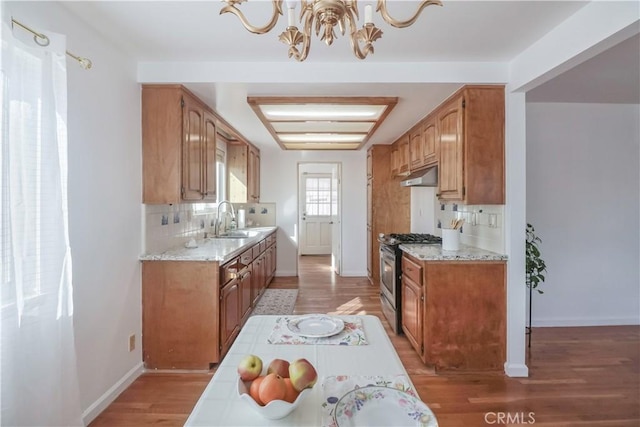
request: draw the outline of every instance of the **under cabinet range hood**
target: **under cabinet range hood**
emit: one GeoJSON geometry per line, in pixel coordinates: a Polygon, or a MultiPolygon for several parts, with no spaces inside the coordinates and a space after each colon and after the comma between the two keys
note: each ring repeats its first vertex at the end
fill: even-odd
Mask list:
{"type": "Polygon", "coordinates": [[[417,172],[408,176],[406,180],[401,181],[401,186],[408,187],[414,186],[429,187],[437,187],[438,183],[438,170],[437,166],[434,166],[429,169],[417,172]]]}

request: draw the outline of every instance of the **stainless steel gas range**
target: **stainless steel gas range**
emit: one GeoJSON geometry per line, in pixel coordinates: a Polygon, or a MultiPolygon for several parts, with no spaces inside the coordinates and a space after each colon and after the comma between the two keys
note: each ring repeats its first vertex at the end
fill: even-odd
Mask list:
{"type": "Polygon", "coordinates": [[[424,234],[410,233],[408,234],[382,234],[377,238],[380,245],[380,296],[382,311],[396,334],[402,333],[401,322],[401,279],[401,268],[402,252],[399,247],[402,243],[413,244],[441,244],[441,238],[430,234],[424,234]]]}

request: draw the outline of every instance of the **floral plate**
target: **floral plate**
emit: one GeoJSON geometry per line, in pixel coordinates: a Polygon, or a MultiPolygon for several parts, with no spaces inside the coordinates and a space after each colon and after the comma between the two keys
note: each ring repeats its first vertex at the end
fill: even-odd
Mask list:
{"type": "Polygon", "coordinates": [[[295,317],[288,321],[287,326],[290,331],[301,336],[315,338],[329,337],[340,333],[344,328],[344,322],[339,318],[326,315],[320,315],[315,314],[303,316],[295,317]]]}
{"type": "Polygon", "coordinates": [[[379,426],[390,426],[399,427],[404,426],[437,427],[438,423],[434,415],[427,405],[412,395],[397,389],[380,386],[366,386],[349,391],[336,404],[334,415],[335,424],[340,427],[379,426]]]}

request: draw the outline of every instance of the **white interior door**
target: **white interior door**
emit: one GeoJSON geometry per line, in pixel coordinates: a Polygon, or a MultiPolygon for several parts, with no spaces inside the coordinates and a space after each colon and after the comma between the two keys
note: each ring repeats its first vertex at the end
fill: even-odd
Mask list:
{"type": "Polygon", "coordinates": [[[332,214],[335,205],[332,195],[332,175],[323,173],[313,174],[309,173],[305,173],[302,177],[300,188],[301,193],[299,198],[301,206],[299,210],[300,214],[300,255],[312,255],[331,254],[332,250],[332,214]]]}

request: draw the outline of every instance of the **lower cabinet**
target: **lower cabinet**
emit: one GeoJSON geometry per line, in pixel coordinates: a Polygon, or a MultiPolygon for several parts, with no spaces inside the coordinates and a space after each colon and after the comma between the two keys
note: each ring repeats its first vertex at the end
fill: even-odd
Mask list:
{"type": "Polygon", "coordinates": [[[426,364],[434,366],[438,370],[463,371],[503,371],[506,358],[506,263],[502,261],[420,261],[404,253],[403,258],[402,293],[402,318],[403,329],[410,343],[426,364]],[[420,267],[419,278],[416,278],[416,266],[420,267]]]}
{"type": "Polygon", "coordinates": [[[142,309],[143,313],[142,340],[144,366],[148,369],[207,369],[220,362],[233,342],[275,273],[275,232],[222,265],[215,261],[142,261],[142,309]]]}
{"type": "MultiPolygon", "coordinates": [[[[217,262],[166,261],[142,261],[142,339],[143,361],[147,369],[209,369],[211,364],[220,362],[222,356],[220,352],[221,346],[220,331],[230,337],[227,326],[220,328],[220,307],[219,266],[217,262]]],[[[232,303],[232,298],[238,299],[237,294],[224,300],[224,303],[232,303]]],[[[229,324],[234,322],[224,321],[229,324]]]]}
{"type": "Polygon", "coordinates": [[[236,278],[227,284],[221,289],[220,294],[220,352],[223,356],[229,348],[240,331],[242,316],[240,309],[241,293],[241,278],[236,278]]]}
{"type": "Polygon", "coordinates": [[[423,314],[424,290],[423,286],[422,267],[408,256],[403,256],[401,264],[402,272],[401,308],[402,312],[402,329],[408,339],[414,348],[422,356],[424,352],[423,341],[423,314]]]}

